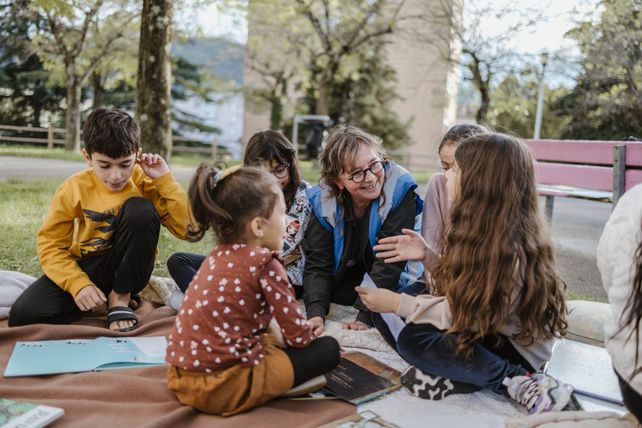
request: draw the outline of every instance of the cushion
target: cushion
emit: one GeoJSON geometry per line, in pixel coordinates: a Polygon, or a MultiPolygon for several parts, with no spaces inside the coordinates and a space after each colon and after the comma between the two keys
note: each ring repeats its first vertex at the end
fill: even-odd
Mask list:
{"type": "Polygon", "coordinates": [[[0,271],[0,319],[8,318],[8,314],[11,306],[23,291],[37,279],[30,276],[19,272],[11,271],[0,271]]]}

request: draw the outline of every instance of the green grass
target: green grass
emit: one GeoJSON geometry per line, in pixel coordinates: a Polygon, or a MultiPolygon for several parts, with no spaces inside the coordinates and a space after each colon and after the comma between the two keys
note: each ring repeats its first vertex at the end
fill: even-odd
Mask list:
{"type": "MultiPolygon", "coordinates": [[[[11,179],[0,183],[0,230],[4,231],[0,235],[0,270],[16,270],[37,277],[42,273],[37,256],[36,243],[36,234],[44,219],[52,197],[62,179],[37,180],[21,180],[11,179]]],[[[177,239],[162,227],[159,245],[160,253],[156,260],[154,275],[161,276],[168,276],[166,261],[171,254],[178,251],[185,251],[203,254],[208,253],[211,249],[213,240],[209,234],[199,243],[191,243],[177,239]]],[[[185,188],[187,183],[181,183],[185,188]]]]}

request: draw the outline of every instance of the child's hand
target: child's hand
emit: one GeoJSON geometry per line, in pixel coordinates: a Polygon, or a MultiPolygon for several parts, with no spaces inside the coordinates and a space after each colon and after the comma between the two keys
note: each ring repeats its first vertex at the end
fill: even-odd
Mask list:
{"type": "Polygon", "coordinates": [[[159,154],[142,153],[137,160],[140,165],[145,173],[152,179],[156,179],[169,172],[170,170],[166,162],[159,154]]]}
{"type": "Polygon", "coordinates": [[[392,312],[396,312],[399,306],[400,300],[400,295],[392,291],[386,289],[376,288],[356,287],[355,289],[359,294],[362,301],[370,311],[379,313],[392,312]]]}
{"type": "Polygon", "coordinates": [[[385,263],[393,263],[410,260],[424,260],[426,253],[431,250],[421,235],[413,230],[409,229],[402,229],[403,235],[399,235],[380,239],[373,249],[376,253],[376,258],[384,259],[385,263]]]}
{"type": "Polygon", "coordinates": [[[89,311],[102,304],[107,301],[107,299],[103,292],[97,287],[95,285],[91,285],[83,288],[78,292],[74,298],[74,300],[78,307],[83,311],[89,311]]]}
{"type": "Polygon", "coordinates": [[[313,334],[318,337],[319,336],[323,334],[324,330],[324,319],[321,317],[317,316],[309,319],[308,321],[312,328],[313,334]]]}

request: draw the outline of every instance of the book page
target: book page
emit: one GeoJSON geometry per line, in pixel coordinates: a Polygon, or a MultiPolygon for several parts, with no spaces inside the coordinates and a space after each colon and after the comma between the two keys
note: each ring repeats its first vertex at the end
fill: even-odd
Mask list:
{"type": "Polygon", "coordinates": [[[619,404],[623,404],[622,397],[617,378],[613,369],[611,359],[606,349],[570,340],[559,340],[553,351],[553,356],[547,367],[546,372],[555,378],[566,383],[573,385],[577,394],[583,395],[619,404]]]}
{"type": "Polygon", "coordinates": [[[132,337],[128,339],[148,357],[153,358],[164,358],[166,353],[167,343],[166,338],[162,336],[156,337],[132,337]]]}
{"type": "MultiPolygon", "coordinates": [[[[406,325],[404,321],[399,316],[394,313],[381,313],[379,314],[387,325],[396,342],[401,331],[406,325]]],[[[366,273],[362,281],[361,286],[368,288],[377,288],[377,287],[369,275],[366,273]]]]}

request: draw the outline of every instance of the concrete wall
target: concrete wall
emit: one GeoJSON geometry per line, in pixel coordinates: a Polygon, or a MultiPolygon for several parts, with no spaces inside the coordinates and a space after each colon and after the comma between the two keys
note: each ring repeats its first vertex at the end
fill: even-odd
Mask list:
{"type": "MultiPolygon", "coordinates": [[[[406,148],[406,163],[408,167],[419,170],[429,169],[435,171],[440,168],[437,151],[443,133],[454,123],[456,114],[456,101],[458,78],[454,68],[443,57],[446,46],[437,47],[424,41],[419,41],[413,34],[426,29],[421,27],[427,23],[416,20],[405,20],[401,19],[401,31],[395,34],[392,42],[389,46],[388,55],[389,60],[397,72],[398,92],[402,99],[396,102],[394,108],[403,120],[413,119],[410,130],[410,134],[413,144],[406,148]]],[[[417,15],[426,12],[426,3],[433,3],[435,8],[443,3],[439,0],[410,0],[404,6],[402,16],[417,15]]],[[[450,49],[456,51],[450,54],[455,54],[461,49],[458,40],[452,40],[450,49]]],[[[439,39],[451,39],[449,34],[439,39]]],[[[442,30],[450,32],[449,28],[443,26],[442,30]]],[[[428,37],[435,38],[436,34],[429,34],[428,37]]]]}

